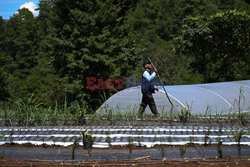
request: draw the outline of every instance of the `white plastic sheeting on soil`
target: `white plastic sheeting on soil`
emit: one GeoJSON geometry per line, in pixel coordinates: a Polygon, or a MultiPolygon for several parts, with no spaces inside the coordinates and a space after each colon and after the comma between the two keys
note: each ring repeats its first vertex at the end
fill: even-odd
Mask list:
{"type": "MultiPolygon", "coordinates": [[[[21,144],[30,143],[36,145],[40,145],[45,144],[50,145],[69,146],[73,144],[76,138],[81,138],[80,132],[84,132],[88,131],[88,133],[95,137],[95,141],[93,147],[102,148],[110,147],[109,146],[110,143],[113,146],[123,146],[128,144],[128,138],[132,139],[132,143],[135,145],[150,147],[161,144],[170,145],[183,145],[188,143],[201,144],[205,144],[205,138],[207,138],[207,143],[212,144],[217,144],[219,137],[223,145],[233,145],[237,144],[234,135],[230,133],[241,130],[244,132],[241,139],[240,144],[250,146],[250,141],[249,128],[246,127],[242,128],[241,127],[228,129],[226,128],[222,128],[219,133],[219,127],[214,127],[210,129],[202,126],[189,128],[188,126],[178,127],[153,127],[149,126],[144,128],[140,127],[75,127],[53,128],[49,127],[37,128],[11,127],[4,127],[0,129],[0,145],[8,143],[14,143],[21,144]],[[108,136],[111,139],[109,143],[107,141],[108,136]],[[209,131],[209,135],[205,133],[209,131]]],[[[81,139],[78,145],[83,145],[81,139]]]]}

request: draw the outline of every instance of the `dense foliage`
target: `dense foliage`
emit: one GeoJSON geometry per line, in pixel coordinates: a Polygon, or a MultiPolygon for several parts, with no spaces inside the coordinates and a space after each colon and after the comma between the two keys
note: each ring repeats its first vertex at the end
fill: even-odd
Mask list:
{"type": "Polygon", "coordinates": [[[250,75],[250,64],[249,53],[250,45],[249,47],[250,21],[249,16],[245,13],[234,11],[236,10],[226,11],[227,12],[218,13],[209,17],[190,17],[185,19],[184,22],[182,32],[182,36],[177,39],[177,43],[179,47],[178,50],[187,56],[189,55],[195,59],[190,66],[204,76],[204,82],[229,81],[234,80],[249,79],[250,75]]]}
{"type": "MultiPolygon", "coordinates": [[[[249,19],[250,5],[248,1],[242,0],[130,0],[73,0],[39,0],[39,16],[35,17],[28,9],[21,9],[6,21],[0,18],[0,101],[18,98],[28,102],[31,96],[43,107],[64,105],[67,100],[67,105],[74,104],[88,111],[95,111],[104,100],[118,90],[114,89],[86,89],[87,85],[86,77],[94,77],[105,80],[110,78],[115,79],[130,77],[136,77],[140,78],[142,69],[141,63],[149,56],[158,68],[165,84],[185,84],[250,79],[249,28],[249,19]]],[[[104,86],[100,82],[99,87],[104,86]]]]}

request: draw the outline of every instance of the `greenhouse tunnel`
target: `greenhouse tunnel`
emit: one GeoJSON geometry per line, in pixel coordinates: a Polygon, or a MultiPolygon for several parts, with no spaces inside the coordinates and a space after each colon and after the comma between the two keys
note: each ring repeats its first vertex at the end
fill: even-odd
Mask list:
{"type": "MultiPolygon", "coordinates": [[[[167,113],[173,112],[177,113],[186,108],[190,110],[192,114],[203,114],[207,113],[210,114],[239,112],[239,108],[241,112],[250,112],[250,80],[242,80],[244,81],[223,82],[203,84],[184,85],[164,86],[174,106],[172,107],[162,87],[163,86],[155,86],[159,88],[159,91],[153,94],[157,108],[158,112],[166,114],[167,113]]],[[[97,111],[97,113],[106,113],[111,111],[123,113],[131,111],[137,112],[142,99],[142,95],[140,86],[133,87],[127,88],[118,92],[105,101],[102,105],[97,111]]],[[[151,113],[148,105],[144,113],[151,113]]]]}

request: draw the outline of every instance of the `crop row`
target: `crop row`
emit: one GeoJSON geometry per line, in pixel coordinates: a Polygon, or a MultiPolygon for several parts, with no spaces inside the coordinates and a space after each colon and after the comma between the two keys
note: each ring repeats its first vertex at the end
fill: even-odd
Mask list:
{"type": "Polygon", "coordinates": [[[71,127],[51,128],[53,127],[42,128],[32,127],[34,128],[11,127],[5,127],[0,129],[0,141],[2,144],[7,143],[14,142],[18,143],[23,142],[34,142],[38,144],[52,144],[67,145],[72,145],[77,138],[79,141],[83,141],[83,134],[86,133],[93,139],[93,146],[100,147],[115,145],[125,145],[129,143],[128,140],[132,140],[132,143],[141,146],[145,145],[147,146],[151,146],[159,144],[175,145],[180,145],[189,143],[200,144],[216,144],[220,140],[224,144],[239,144],[250,145],[250,137],[248,128],[234,128],[230,129],[222,128],[210,128],[210,129],[206,127],[194,128],[183,127],[179,129],[178,128],[160,127],[147,127],[143,128],[133,127],[117,127],[113,128],[95,127],[88,127],[82,128],[78,127],[71,127]]]}

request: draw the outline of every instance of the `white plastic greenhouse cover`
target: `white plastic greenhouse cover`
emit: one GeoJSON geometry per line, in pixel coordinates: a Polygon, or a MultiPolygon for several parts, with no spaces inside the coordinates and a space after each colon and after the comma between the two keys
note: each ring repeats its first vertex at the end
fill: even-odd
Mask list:
{"type": "MultiPolygon", "coordinates": [[[[178,112],[184,108],[188,108],[193,114],[197,114],[212,113],[210,114],[222,113],[239,112],[239,100],[240,102],[240,110],[244,112],[250,112],[250,80],[243,80],[245,81],[222,82],[217,83],[201,84],[186,85],[164,86],[170,98],[174,105],[171,111],[171,105],[168,100],[166,96],[162,87],[158,86],[160,91],[153,94],[157,108],[158,112],[161,113],[178,112]]],[[[141,102],[142,96],[140,85],[136,87],[133,87],[122,90],[110,97],[97,111],[99,113],[104,113],[109,111],[125,113],[125,112],[135,110],[133,111],[138,111],[139,106],[141,102]]],[[[151,113],[149,107],[147,107],[145,113],[151,113]]]]}

